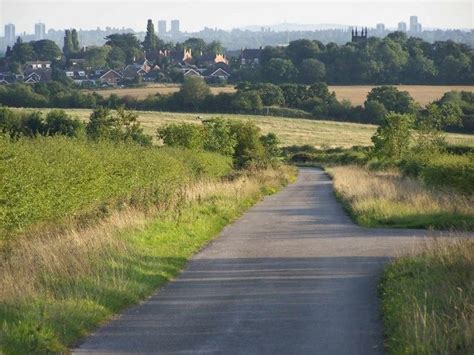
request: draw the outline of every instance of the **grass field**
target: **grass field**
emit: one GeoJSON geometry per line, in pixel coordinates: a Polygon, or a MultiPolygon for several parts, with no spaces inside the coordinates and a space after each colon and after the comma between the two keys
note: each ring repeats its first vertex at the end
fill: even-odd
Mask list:
{"type": "Polygon", "coordinates": [[[386,336],[385,344],[389,354],[474,354],[474,309],[473,305],[474,293],[474,240],[460,240],[446,243],[436,242],[427,246],[421,254],[405,256],[396,260],[385,269],[380,288],[385,332],[386,336]]]}
{"type": "MultiPolygon", "coordinates": [[[[204,118],[217,116],[231,119],[246,120],[250,120],[260,127],[264,134],[271,132],[276,133],[282,142],[282,146],[310,144],[314,146],[349,147],[355,145],[371,145],[370,139],[376,129],[375,125],[328,121],[312,120],[266,116],[248,115],[217,114],[176,113],[164,112],[138,111],[139,119],[147,134],[155,135],[157,128],[165,124],[173,122],[182,122],[199,123],[198,116],[204,118]]],[[[448,134],[448,140],[450,144],[474,146],[474,135],[460,134],[448,134]]],[[[68,109],[67,112],[85,120],[89,118],[91,110],[87,109],[68,109]]],[[[40,109],[45,112],[50,111],[47,109],[40,109]]]]}
{"type": "MultiPolygon", "coordinates": [[[[444,93],[453,90],[461,91],[461,90],[474,92],[474,86],[441,86],[419,85],[398,85],[397,88],[401,90],[408,91],[413,98],[421,105],[425,105],[433,101],[442,97],[444,93]]],[[[179,90],[179,86],[174,84],[164,85],[166,84],[152,84],[146,87],[134,88],[113,89],[99,90],[97,92],[106,98],[112,94],[116,94],[120,96],[131,96],[136,98],[143,99],[149,95],[158,93],[163,94],[170,94],[179,90]]],[[[359,86],[329,86],[329,90],[335,92],[338,100],[349,100],[355,105],[363,104],[369,91],[376,86],[364,85],[359,86]]],[[[234,86],[226,86],[224,87],[211,87],[211,92],[215,94],[222,92],[235,92],[234,86]]]]}

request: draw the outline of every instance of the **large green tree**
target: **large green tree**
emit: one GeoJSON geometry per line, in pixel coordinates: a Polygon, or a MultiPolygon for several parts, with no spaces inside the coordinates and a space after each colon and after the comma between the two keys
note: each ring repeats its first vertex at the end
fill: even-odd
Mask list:
{"type": "Polygon", "coordinates": [[[126,33],[122,34],[113,34],[106,37],[106,44],[112,48],[112,53],[117,47],[125,56],[125,64],[131,64],[136,60],[143,57],[143,53],[140,42],[134,34],[130,33],[126,33]]]}
{"type": "Polygon", "coordinates": [[[65,55],[67,57],[74,52],[74,47],[72,37],[71,30],[67,29],[69,30],[65,30],[64,43],[63,48],[63,52],[65,55]]]}
{"type": "Polygon", "coordinates": [[[54,41],[48,40],[41,40],[32,42],[31,43],[34,51],[38,60],[49,61],[53,61],[57,60],[61,58],[62,53],[60,49],[54,41]]]}
{"type": "Polygon", "coordinates": [[[316,82],[324,81],[326,74],[326,68],[325,64],[318,60],[309,58],[310,59],[304,59],[301,63],[299,70],[299,82],[306,84],[312,84],[316,82]]]}
{"type": "Polygon", "coordinates": [[[149,19],[147,23],[147,25],[146,34],[143,42],[143,46],[144,50],[148,53],[155,53],[158,47],[158,39],[156,34],[155,31],[154,25],[151,19],[149,19]]]}

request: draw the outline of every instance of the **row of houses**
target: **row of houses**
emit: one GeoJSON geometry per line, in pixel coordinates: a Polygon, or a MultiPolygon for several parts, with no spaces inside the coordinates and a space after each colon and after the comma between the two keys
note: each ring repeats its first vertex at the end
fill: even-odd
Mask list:
{"type": "MultiPolygon", "coordinates": [[[[131,64],[120,70],[103,70],[85,71],[85,59],[70,59],[69,69],[64,70],[64,75],[80,86],[115,86],[138,81],[155,81],[162,73],[160,66],[151,64],[147,59],[131,64]]],[[[182,51],[159,51],[159,60],[168,59],[167,64],[176,67],[184,77],[200,77],[208,81],[228,80],[230,76],[229,59],[223,54],[199,55],[199,61],[194,61],[190,48],[182,51]]],[[[48,61],[33,61],[25,63],[21,74],[15,74],[8,71],[0,72],[0,84],[24,83],[33,84],[52,81],[52,63],[48,61]]],[[[252,66],[258,65],[261,59],[262,48],[258,49],[245,49],[240,52],[239,61],[241,65],[252,66]]]]}

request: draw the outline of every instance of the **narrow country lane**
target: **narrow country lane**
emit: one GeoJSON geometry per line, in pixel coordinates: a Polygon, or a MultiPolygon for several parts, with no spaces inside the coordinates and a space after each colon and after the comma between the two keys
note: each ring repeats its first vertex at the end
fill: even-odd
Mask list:
{"type": "Polygon", "coordinates": [[[166,285],[147,301],[130,309],[89,337],[75,352],[80,353],[153,353],[168,354],[181,353],[198,354],[205,353],[230,354],[383,354],[383,336],[377,293],[378,279],[385,263],[392,257],[422,241],[429,232],[417,230],[366,229],[356,226],[343,211],[341,205],[334,197],[331,181],[323,171],[315,168],[301,169],[298,181],[280,192],[264,199],[233,224],[224,229],[220,236],[192,259],[183,273],[174,281],[166,285]]]}

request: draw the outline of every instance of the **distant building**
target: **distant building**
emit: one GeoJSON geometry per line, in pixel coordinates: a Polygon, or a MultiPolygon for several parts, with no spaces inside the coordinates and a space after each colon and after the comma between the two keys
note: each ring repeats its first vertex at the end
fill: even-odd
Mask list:
{"type": "Polygon", "coordinates": [[[171,26],[170,31],[172,34],[176,34],[180,32],[180,21],[178,20],[172,20],[171,22],[171,26]]]}
{"type": "Polygon", "coordinates": [[[354,29],[352,29],[352,33],[351,40],[353,43],[362,44],[366,44],[367,42],[367,28],[362,28],[360,34],[358,31],[357,26],[354,31],[354,29]]]}
{"type": "Polygon", "coordinates": [[[421,33],[422,31],[422,25],[423,24],[419,23],[417,25],[417,30],[416,31],[417,33],[421,33]]]}
{"type": "Polygon", "coordinates": [[[35,39],[37,40],[41,40],[45,38],[46,30],[45,24],[41,23],[37,23],[36,25],[35,23],[35,39]]]}
{"type": "Polygon", "coordinates": [[[167,25],[166,20],[159,20],[158,23],[158,33],[161,34],[166,34],[167,30],[167,25]]]}
{"type": "Polygon", "coordinates": [[[47,69],[51,69],[51,61],[27,61],[24,66],[24,70],[28,70],[47,69]]]}
{"type": "Polygon", "coordinates": [[[404,22],[399,22],[398,25],[398,31],[405,32],[407,31],[407,24],[404,22]]]}
{"type": "Polygon", "coordinates": [[[227,65],[228,65],[229,61],[224,54],[215,53],[217,54],[209,54],[203,55],[198,58],[197,59],[198,63],[204,65],[209,66],[221,63],[227,65]]]}
{"type": "Polygon", "coordinates": [[[5,44],[8,45],[9,45],[15,42],[16,37],[15,36],[15,25],[10,23],[11,24],[7,24],[4,26],[4,30],[5,44]]]}
{"type": "Polygon", "coordinates": [[[410,19],[410,32],[418,32],[418,20],[417,16],[411,16],[410,19]]]}
{"type": "Polygon", "coordinates": [[[385,30],[385,25],[382,23],[378,23],[376,26],[376,31],[379,33],[383,33],[385,30]]]}
{"type": "Polygon", "coordinates": [[[240,61],[241,65],[254,66],[259,64],[261,59],[262,51],[262,47],[258,48],[260,49],[243,49],[240,55],[240,61]]]}

